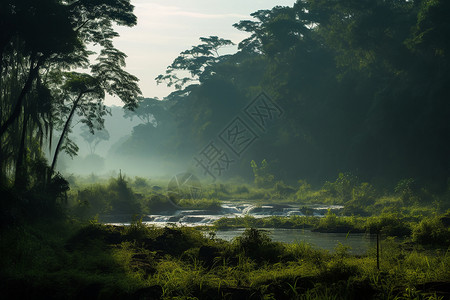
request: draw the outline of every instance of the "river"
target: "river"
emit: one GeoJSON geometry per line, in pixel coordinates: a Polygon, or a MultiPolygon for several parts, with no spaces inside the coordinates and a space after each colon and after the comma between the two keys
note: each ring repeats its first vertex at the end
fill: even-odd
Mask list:
{"type": "MultiPolygon", "coordinates": [[[[266,205],[260,206],[248,204],[240,204],[224,203],[220,211],[192,210],[180,210],[157,214],[144,216],[142,220],[144,224],[156,226],[165,226],[169,225],[180,226],[188,226],[211,225],[218,219],[224,217],[233,218],[237,217],[250,216],[257,218],[275,216],[286,217],[294,215],[304,215],[305,210],[291,205],[266,205]]],[[[371,235],[352,233],[348,234],[344,233],[325,233],[313,232],[307,229],[287,229],[273,228],[271,229],[266,229],[273,241],[288,243],[306,242],[317,248],[333,251],[339,243],[350,247],[349,252],[355,254],[364,254],[367,250],[376,245],[376,237],[371,235]]],[[[336,211],[343,208],[342,206],[335,206],[317,205],[315,206],[310,206],[308,213],[318,217],[323,217],[326,212],[331,209],[336,211]]],[[[237,236],[241,235],[245,229],[231,229],[229,230],[216,230],[216,237],[230,241],[237,236]]],[[[108,224],[121,225],[129,225],[130,216],[102,216],[101,221],[108,224]]]]}
{"type": "MultiPolygon", "coordinates": [[[[294,229],[266,228],[269,234],[273,241],[277,241],[287,243],[298,243],[305,242],[312,245],[315,248],[326,249],[324,250],[334,251],[335,247],[340,243],[350,247],[349,252],[353,254],[364,254],[371,248],[376,246],[376,236],[372,235],[357,233],[350,234],[342,233],[324,233],[314,232],[308,229],[294,229]]],[[[216,231],[216,237],[219,238],[230,241],[235,237],[241,235],[245,229],[233,229],[231,230],[220,230],[216,231]]]]}

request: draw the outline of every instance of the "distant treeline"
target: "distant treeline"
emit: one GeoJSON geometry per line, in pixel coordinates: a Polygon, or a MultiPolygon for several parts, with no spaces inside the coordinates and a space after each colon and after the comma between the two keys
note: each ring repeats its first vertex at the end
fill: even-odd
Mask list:
{"type": "MultiPolygon", "coordinates": [[[[401,180],[412,179],[435,192],[445,192],[450,174],[450,133],[449,70],[450,2],[442,0],[399,1],[395,0],[333,1],[311,0],[298,1],[291,7],[277,7],[252,13],[253,20],[241,20],[233,26],[250,35],[238,44],[238,52],[232,55],[221,55],[221,47],[233,45],[232,41],[214,36],[200,38],[201,43],[181,53],[156,81],[178,89],[162,101],[142,97],[135,77],[124,70],[126,54],[114,47],[113,40],[117,35],[112,25],[134,26],[137,20],[129,1],[55,1],[5,0],[0,3],[0,185],[15,192],[26,206],[29,201],[44,209],[65,201],[69,183],[56,171],[60,152],[77,155],[78,147],[71,133],[75,116],[83,123],[86,134],[102,131],[108,110],[103,103],[106,94],[118,96],[132,112],[126,112],[127,116],[138,116],[143,123],[135,127],[130,139],[114,150],[124,157],[186,162],[193,161],[199,172],[216,179],[239,176],[250,179],[255,175],[264,181],[258,185],[269,185],[275,178],[291,185],[301,179],[319,187],[340,173],[349,173],[376,186],[391,189],[401,180]],[[94,44],[99,46],[96,61],[91,61],[88,46],[94,44]],[[31,201],[38,193],[40,200],[31,201]],[[50,148],[50,155],[43,155],[50,148]]],[[[18,201],[12,196],[10,203],[18,201]]]]}
{"type": "Polygon", "coordinates": [[[181,53],[168,68],[167,72],[156,79],[179,88],[163,101],[147,98],[140,100],[141,107],[133,113],[143,120],[143,124],[135,127],[131,138],[117,150],[120,155],[148,157],[154,155],[168,158],[203,159],[203,164],[197,164],[198,170],[208,176],[223,177],[238,175],[251,178],[250,160],[260,161],[266,159],[276,177],[286,181],[304,179],[314,184],[320,184],[335,177],[340,172],[351,172],[366,181],[391,188],[401,179],[412,178],[438,189],[445,188],[450,174],[450,111],[448,86],[449,78],[449,27],[450,2],[442,1],[333,1],[306,0],[297,2],[293,7],[278,7],[253,13],[254,21],[244,20],[234,25],[237,29],[250,33],[250,37],[239,43],[239,51],[232,55],[219,55],[221,47],[229,45],[230,41],[213,36],[201,39],[201,43],[181,53]],[[267,102],[272,110],[259,106],[259,113],[265,116],[266,128],[259,128],[245,112],[245,108],[261,91],[265,91],[273,102],[267,102]],[[238,156],[223,140],[227,134],[247,129],[234,121],[237,116],[258,136],[254,141],[251,132],[233,138],[240,146],[238,156]],[[211,142],[227,156],[203,168],[211,159],[204,156],[211,142]],[[179,70],[189,72],[190,77],[176,77],[179,70]],[[267,116],[273,112],[272,120],[267,116]]]}

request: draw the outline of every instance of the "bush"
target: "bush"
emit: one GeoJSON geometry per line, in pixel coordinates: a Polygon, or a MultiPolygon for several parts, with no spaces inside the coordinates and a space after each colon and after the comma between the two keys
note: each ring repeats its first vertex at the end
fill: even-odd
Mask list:
{"type": "Polygon", "coordinates": [[[243,252],[247,256],[257,261],[273,261],[278,259],[282,255],[284,251],[283,247],[281,243],[272,242],[271,238],[268,235],[267,231],[254,228],[247,228],[241,236],[236,238],[235,241],[238,250],[243,252]]]}
{"type": "Polygon", "coordinates": [[[282,181],[278,181],[275,185],[274,189],[276,194],[279,198],[285,198],[295,193],[297,191],[292,187],[287,185],[282,181]]]}
{"type": "Polygon", "coordinates": [[[378,212],[376,213],[387,212],[400,212],[402,208],[404,205],[403,200],[399,197],[395,197],[393,196],[389,197],[385,196],[380,198],[376,200],[373,206],[373,211],[378,212]]]}
{"type": "Polygon", "coordinates": [[[221,202],[217,199],[209,199],[203,198],[201,199],[181,199],[178,203],[181,207],[191,209],[214,210],[219,211],[221,208],[221,202]]]}
{"type": "Polygon", "coordinates": [[[364,182],[354,188],[353,189],[352,194],[352,198],[351,203],[353,203],[359,205],[364,205],[366,206],[371,205],[374,203],[377,196],[377,193],[375,189],[371,184],[364,182]]]}
{"type": "Polygon", "coordinates": [[[170,201],[169,200],[167,196],[160,194],[152,194],[147,201],[146,205],[150,213],[155,213],[163,211],[167,211],[175,209],[175,208],[174,204],[170,201]]]}
{"type": "Polygon", "coordinates": [[[376,233],[380,232],[389,236],[407,236],[411,234],[411,230],[410,226],[401,215],[397,214],[386,214],[379,217],[373,217],[368,219],[366,226],[367,231],[370,233],[376,233]]]}
{"type": "Polygon", "coordinates": [[[147,179],[144,179],[146,178],[136,176],[134,182],[134,187],[139,188],[144,188],[148,187],[148,183],[147,179]]]}
{"type": "Polygon", "coordinates": [[[450,245],[450,228],[445,226],[440,217],[434,217],[432,218],[427,218],[423,219],[420,223],[415,226],[412,233],[413,241],[420,244],[430,244],[448,246],[450,245]]]}
{"type": "Polygon", "coordinates": [[[322,188],[327,191],[330,195],[336,197],[339,201],[339,203],[344,203],[351,200],[354,188],[357,186],[358,181],[357,177],[349,173],[339,173],[338,177],[335,182],[331,183],[332,182],[326,182],[322,188]]]}
{"type": "Polygon", "coordinates": [[[298,180],[299,187],[296,193],[296,198],[299,200],[305,200],[305,199],[310,192],[311,190],[311,185],[306,182],[306,180],[298,180]]]}
{"type": "Polygon", "coordinates": [[[90,217],[99,214],[107,214],[111,213],[118,214],[135,214],[141,212],[141,206],[132,190],[123,176],[119,174],[119,178],[115,179],[111,179],[110,183],[107,186],[99,184],[94,184],[82,190],[79,190],[75,198],[75,205],[72,212],[77,216],[82,217],[90,217]]]}
{"type": "Polygon", "coordinates": [[[77,216],[84,217],[89,217],[94,215],[98,213],[103,214],[110,213],[111,209],[110,201],[107,188],[105,186],[98,184],[94,184],[89,187],[79,191],[76,197],[77,204],[74,208],[74,212],[77,216]]]}
{"type": "Polygon", "coordinates": [[[140,204],[138,202],[132,190],[125,179],[125,177],[120,174],[117,179],[112,179],[108,186],[108,190],[110,198],[112,209],[112,213],[127,214],[132,214],[139,213],[141,210],[140,204]]]}
{"type": "Polygon", "coordinates": [[[407,178],[409,179],[404,179],[400,180],[394,189],[394,192],[399,195],[405,204],[412,204],[419,201],[419,188],[415,180],[411,178],[407,178]]]}
{"type": "Polygon", "coordinates": [[[239,186],[237,186],[234,192],[238,194],[248,194],[249,192],[249,190],[247,186],[243,185],[239,186]]]}
{"type": "Polygon", "coordinates": [[[350,232],[363,232],[363,229],[359,226],[355,226],[355,217],[338,217],[330,210],[328,210],[327,214],[322,218],[319,221],[318,225],[314,229],[314,231],[325,232],[339,232],[343,233],[350,232]]]}

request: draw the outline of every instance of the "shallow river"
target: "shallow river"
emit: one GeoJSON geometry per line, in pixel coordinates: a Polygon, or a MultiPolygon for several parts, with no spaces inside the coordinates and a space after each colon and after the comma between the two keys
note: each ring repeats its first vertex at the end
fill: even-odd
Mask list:
{"type": "MultiPolygon", "coordinates": [[[[224,217],[233,218],[237,217],[250,216],[257,218],[275,216],[286,217],[294,215],[304,215],[301,209],[295,206],[283,205],[274,205],[256,206],[248,204],[242,204],[236,205],[228,204],[224,204],[221,211],[182,210],[154,215],[148,215],[143,217],[143,223],[156,226],[165,226],[170,224],[180,226],[188,226],[211,225],[218,219],[224,217]]],[[[305,229],[277,229],[267,229],[273,241],[278,241],[288,243],[307,242],[315,247],[332,251],[340,243],[351,248],[349,253],[358,254],[362,254],[372,247],[376,246],[376,237],[364,234],[328,233],[320,233],[305,229]]],[[[245,229],[216,230],[216,237],[226,240],[231,240],[235,237],[241,235],[245,229]]],[[[101,221],[105,223],[119,225],[129,225],[130,216],[104,216],[101,221]]],[[[322,218],[328,209],[339,210],[343,206],[316,206],[310,208],[310,213],[315,216],[322,218]]]]}

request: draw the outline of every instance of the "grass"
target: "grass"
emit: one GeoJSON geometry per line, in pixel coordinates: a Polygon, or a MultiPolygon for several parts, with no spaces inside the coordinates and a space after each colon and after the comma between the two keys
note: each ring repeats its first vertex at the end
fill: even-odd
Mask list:
{"type": "Polygon", "coordinates": [[[437,196],[435,202],[424,202],[420,195],[404,197],[401,193],[379,193],[372,186],[362,183],[352,184],[342,175],[334,182],[328,182],[320,189],[314,190],[303,180],[296,187],[280,183],[272,188],[261,188],[244,184],[214,184],[204,187],[201,197],[176,201],[186,209],[220,209],[221,201],[258,204],[271,203],[288,203],[299,207],[308,216],[254,218],[250,216],[218,219],[212,230],[236,227],[248,228],[242,235],[229,242],[217,239],[213,234],[207,237],[194,228],[174,227],[159,228],[145,226],[137,216],[128,227],[107,226],[88,220],[99,214],[106,214],[125,210],[138,215],[173,209],[164,180],[120,177],[116,179],[86,178],[71,178],[74,187],[69,196],[69,214],[76,219],[43,220],[37,224],[24,224],[0,230],[0,292],[11,298],[32,298],[75,299],[84,298],[109,299],[216,299],[442,299],[450,297],[450,255],[449,251],[450,239],[448,201],[437,196]],[[370,249],[366,255],[352,256],[346,247],[340,245],[332,252],[316,249],[305,243],[285,244],[271,241],[263,231],[253,228],[307,228],[322,232],[355,232],[382,233],[380,270],[376,267],[376,249],[370,249]],[[342,211],[329,211],[322,219],[308,215],[308,207],[314,204],[345,204],[342,211]],[[403,236],[402,243],[394,238],[403,236]]]}
{"type": "Polygon", "coordinates": [[[263,231],[248,229],[241,236],[230,242],[217,239],[213,236],[207,237],[195,229],[173,227],[161,228],[147,227],[138,218],[128,227],[107,226],[96,223],[84,224],[69,221],[49,224],[25,225],[1,231],[0,247],[2,255],[0,259],[1,277],[0,289],[2,294],[19,298],[37,298],[44,296],[55,299],[77,299],[85,297],[100,299],[209,299],[214,298],[241,299],[281,299],[443,299],[450,284],[450,253],[446,248],[426,247],[412,243],[399,243],[390,238],[383,239],[380,271],[376,268],[375,249],[362,256],[351,256],[344,246],[339,246],[333,253],[315,249],[306,243],[286,244],[271,241],[263,231]]]}

